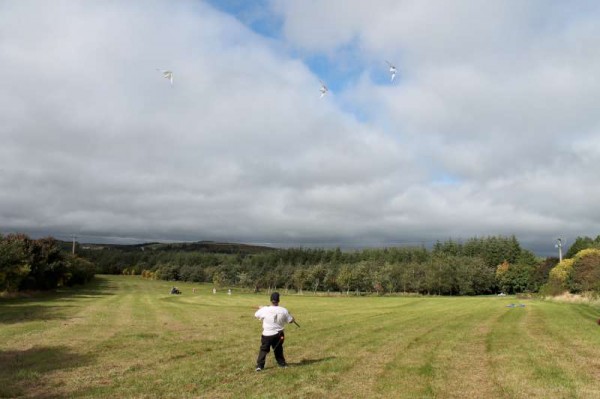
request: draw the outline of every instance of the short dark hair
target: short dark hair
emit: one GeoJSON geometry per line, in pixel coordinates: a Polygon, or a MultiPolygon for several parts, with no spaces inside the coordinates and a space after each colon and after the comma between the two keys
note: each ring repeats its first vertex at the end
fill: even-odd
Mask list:
{"type": "Polygon", "coordinates": [[[270,297],[271,302],[274,303],[278,303],[280,299],[280,296],[278,292],[273,292],[270,297]]]}

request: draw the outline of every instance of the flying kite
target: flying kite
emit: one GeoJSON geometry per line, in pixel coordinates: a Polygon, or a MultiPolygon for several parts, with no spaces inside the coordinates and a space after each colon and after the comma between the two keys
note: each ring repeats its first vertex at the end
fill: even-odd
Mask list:
{"type": "Polygon", "coordinates": [[[396,75],[396,72],[397,70],[395,66],[386,60],[387,65],[388,63],[389,68],[389,72],[391,76],[391,81],[393,81],[396,75]]]}
{"type": "Polygon", "coordinates": [[[322,98],[328,93],[328,89],[326,85],[322,82],[324,81],[320,81],[321,83],[320,93],[321,92],[320,98],[322,98]]]}
{"type": "Polygon", "coordinates": [[[161,72],[163,77],[169,80],[172,86],[173,84],[173,72],[168,70],[165,70],[157,69],[157,71],[161,72]]]}

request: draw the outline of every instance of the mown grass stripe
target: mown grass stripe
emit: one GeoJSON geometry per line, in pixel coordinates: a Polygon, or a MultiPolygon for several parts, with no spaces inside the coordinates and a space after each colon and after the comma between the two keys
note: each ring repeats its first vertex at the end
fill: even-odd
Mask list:
{"type": "Polygon", "coordinates": [[[598,397],[598,378],[600,367],[600,329],[594,322],[594,307],[529,300],[525,308],[506,308],[515,298],[378,297],[283,295],[283,304],[297,317],[302,327],[289,326],[286,333],[286,355],[291,366],[284,370],[275,369],[272,354],[263,373],[254,373],[253,368],[259,344],[261,325],[253,316],[256,305],[268,303],[268,293],[256,294],[234,290],[231,296],[220,290],[213,296],[210,285],[178,283],[182,296],[169,295],[170,282],[144,280],[134,276],[99,276],[95,285],[41,297],[18,300],[0,300],[0,359],[11,368],[0,368],[0,395],[30,397],[42,396],[95,398],[114,397],[242,398],[363,397],[386,398],[465,398],[598,397]]]}

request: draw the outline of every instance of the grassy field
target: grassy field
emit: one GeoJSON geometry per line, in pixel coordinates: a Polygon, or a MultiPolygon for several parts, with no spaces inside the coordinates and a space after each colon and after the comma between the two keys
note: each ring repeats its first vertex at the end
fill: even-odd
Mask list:
{"type": "Polygon", "coordinates": [[[290,368],[277,369],[271,352],[264,372],[254,372],[262,324],[253,317],[256,305],[268,303],[268,293],[254,294],[220,291],[214,296],[209,285],[178,284],[184,295],[169,296],[170,283],[123,276],[99,276],[92,285],[33,298],[0,299],[0,397],[137,398],[482,398],[600,398],[600,342],[599,309],[583,304],[564,304],[507,297],[334,297],[282,294],[282,302],[297,319],[302,328],[291,325],[286,330],[285,352],[290,368]],[[506,307],[512,303],[523,303],[525,307],[506,307]]]}

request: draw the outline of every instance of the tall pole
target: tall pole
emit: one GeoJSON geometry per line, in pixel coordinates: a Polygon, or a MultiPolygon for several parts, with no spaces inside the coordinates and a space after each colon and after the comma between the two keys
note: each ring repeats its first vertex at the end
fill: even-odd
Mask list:
{"type": "Polygon", "coordinates": [[[72,244],[72,253],[74,256],[75,252],[75,238],[76,238],[73,234],[72,239],[73,239],[72,244]]]}
{"type": "Polygon", "coordinates": [[[559,262],[562,262],[562,242],[561,238],[558,238],[555,247],[558,248],[559,254],[559,262]]]}

